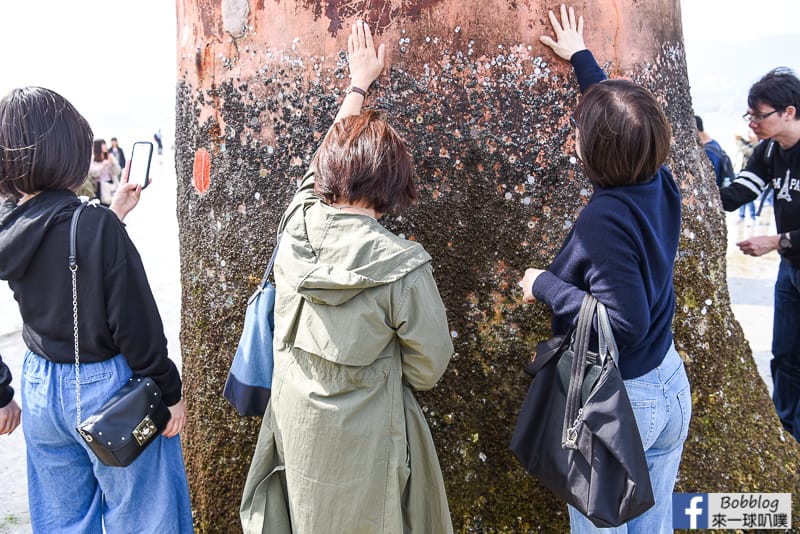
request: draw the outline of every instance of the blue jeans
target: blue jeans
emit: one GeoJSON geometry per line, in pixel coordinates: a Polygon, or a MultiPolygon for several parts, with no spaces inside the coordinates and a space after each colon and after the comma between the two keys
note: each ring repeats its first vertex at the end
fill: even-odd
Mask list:
{"type": "Polygon", "coordinates": [[[684,443],[687,437],[692,408],[690,387],[683,363],[675,348],[671,346],[661,364],[644,375],[624,382],[634,412],[646,455],[655,501],[655,506],[643,514],[619,527],[604,529],[597,528],[589,520],[573,507],[569,506],[571,532],[575,534],[600,532],[618,534],[672,534],[672,493],[677,476],[684,443]]]}
{"type": "Polygon", "coordinates": [[[779,268],[775,289],[772,352],[771,371],[773,383],[773,401],[783,426],[796,440],[800,441],[800,270],[794,268],[788,260],[782,259],[779,268]]]}
{"type": "MultiPolygon", "coordinates": [[[[29,351],[25,356],[21,382],[23,428],[27,451],[28,493],[32,532],[52,534],[62,533],[101,534],[104,528],[110,534],[134,532],[192,534],[193,528],[187,483],[179,438],[158,436],[130,466],[124,468],[104,466],[90,451],[76,430],[75,364],[53,363],[29,351]]],[[[132,372],[121,354],[107,361],[81,364],[81,403],[83,420],[95,411],[128,380],[132,372]]]]}
{"type": "Polygon", "coordinates": [[[739,215],[740,219],[744,219],[746,212],[746,208],[749,208],[750,216],[751,220],[756,218],[756,208],[755,203],[751,201],[749,203],[742,205],[739,209],[739,215]]]}

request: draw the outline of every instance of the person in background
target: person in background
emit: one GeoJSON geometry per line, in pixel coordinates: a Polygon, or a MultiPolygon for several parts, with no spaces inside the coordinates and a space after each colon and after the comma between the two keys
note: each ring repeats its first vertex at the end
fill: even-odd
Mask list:
{"type": "Polygon", "coordinates": [[[333,124],[324,139],[281,222],[279,247],[274,268],[276,286],[273,388],[245,486],[240,513],[244,532],[279,534],[410,532],[445,534],[453,532],[442,474],[428,425],[413,392],[432,388],[446,370],[453,348],[445,311],[434,280],[430,256],[420,244],[394,235],[378,222],[384,214],[399,214],[417,199],[411,157],[399,135],[378,112],[360,110],[370,86],[384,68],[384,44],[376,51],[368,25],[357,20],[347,41],[351,84],[333,124]]]}
{"type": "Polygon", "coordinates": [[[157,151],[158,155],[162,155],[163,150],[163,146],[161,130],[159,129],[153,136],[157,146],[157,151]]]}
{"type": "Polygon", "coordinates": [[[118,177],[121,171],[120,166],[115,157],[109,154],[105,141],[102,139],[96,139],[93,143],[91,160],[88,173],[94,184],[96,197],[104,206],[110,206],[115,192],[119,183],[118,177]]]}
{"type": "Polygon", "coordinates": [[[750,130],[747,139],[738,134],[735,136],[735,140],[740,157],[740,161],[738,166],[740,170],[744,170],[756,146],[758,145],[759,141],[755,133],[750,130]]]}
{"type": "Polygon", "coordinates": [[[788,68],[779,68],[771,70],[750,88],[747,102],[749,108],[743,117],[760,142],[755,148],[745,167],[730,186],[720,190],[723,209],[730,211],[754,200],[767,189],[774,190],[773,209],[778,235],[760,235],[742,241],[736,244],[744,254],[758,257],[776,250],[781,257],[774,293],[774,309],[771,371],[773,383],[773,401],[784,428],[800,442],[800,78],[788,68]]]}
{"type": "Polygon", "coordinates": [[[123,179],[109,210],[101,206],[87,207],[80,218],[77,230],[79,332],[81,392],[80,403],[84,419],[94,413],[124,385],[133,374],[151,377],[159,387],[172,417],[165,428],[130,466],[123,468],[104,466],[77,432],[75,341],[71,273],[68,265],[70,225],[74,211],[81,203],[73,191],[83,183],[88,171],[93,136],[90,126],[75,108],[59,94],[38,86],[12,90],[0,102],[0,279],[7,280],[23,318],[23,339],[27,347],[21,377],[22,416],[27,458],[28,498],[32,530],[37,533],[194,533],[179,433],[186,421],[179,371],[169,358],[163,326],[139,255],[121,221],[138,203],[142,188],[123,179]]]}
{"type": "Polygon", "coordinates": [[[126,160],[123,149],[119,146],[117,137],[112,137],[110,141],[111,143],[111,147],[109,150],[110,154],[115,157],[117,161],[120,168],[125,168],[126,164],[126,160]]]}
{"type": "MultiPolygon", "coordinates": [[[[672,533],[672,494],[691,417],[691,392],[683,361],[674,346],[672,328],[675,300],[672,275],[680,236],[681,204],[679,189],[669,169],[664,164],[670,149],[671,127],[657,99],[647,89],[623,79],[608,80],[583,41],[583,16],[576,20],[574,10],[561,6],[561,23],[551,10],[549,16],[557,40],[544,35],[539,39],[560,57],[571,62],[583,94],[574,112],[576,153],[595,192],[578,216],[560,251],[546,270],[527,269],[521,283],[524,303],[540,301],[552,308],[552,335],[565,335],[575,323],[586,292],[605,305],[619,351],[619,368],[632,406],[648,405],[647,410],[634,410],[648,465],[656,505],[617,529],[605,529],[601,532],[663,534],[672,533]]],[[[597,528],[575,508],[569,507],[571,533],[599,532],[597,528]]]]}
{"type": "Polygon", "coordinates": [[[0,357],[0,435],[10,434],[17,428],[20,423],[20,415],[21,411],[19,406],[14,399],[14,390],[11,386],[11,382],[12,378],[11,373],[7,365],[3,363],[1,354],[0,357]]]}
{"type": "Polygon", "coordinates": [[[718,142],[711,137],[705,130],[703,121],[700,116],[694,116],[698,133],[698,137],[708,157],[712,164],[716,177],[717,186],[721,187],[733,180],[734,174],[730,159],[721,147],[718,142]]]}

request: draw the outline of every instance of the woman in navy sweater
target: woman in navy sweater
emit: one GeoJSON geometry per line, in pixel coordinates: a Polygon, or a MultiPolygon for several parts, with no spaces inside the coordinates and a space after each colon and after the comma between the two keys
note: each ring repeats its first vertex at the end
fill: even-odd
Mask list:
{"type": "MultiPolygon", "coordinates": [[[[573,64],[583,95],[573,115],[576,125],[576,151],[595,190],[588,204],[581,212],[563,246],[547,270],[528,269],[521,283],[524,302],[543,301],[553,309],[553,334],[565,334],[575,324],[584,294],[590,293],[606,306],[619,350],[619,367],[636,416],[646,454],[656,503],[652,509],[621,527],[601,531],[672,533],[671,498],[691,414],[691,395],[683,362],[674,347],[671,326],[675,303],[672,272],[679,239],[681,211],[680,193],[670,171],[663,164],[670,148],[671,128],[655,97],[642,87],[626,80],[607,80],[583,41],[583,20],[562,5],[560,24],[551,10],[550,17],[557,40],[544,36],[540,40],[573,64]]],[[[598,531],[589,520],[570,506],[571,532],[577,533],[598,531]]]]}

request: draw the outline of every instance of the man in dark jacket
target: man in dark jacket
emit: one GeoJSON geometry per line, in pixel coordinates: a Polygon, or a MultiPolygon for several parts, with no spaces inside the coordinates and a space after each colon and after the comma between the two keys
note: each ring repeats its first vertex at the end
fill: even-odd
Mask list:
{"type": "Polygon", "coordinates": [[[20,415],[21,411],[19,406],[13,399],[14,391],[10,384],[11,384],[12,377],[9,368],[2,362],[2,356],[0,356],[0,435],[9,434],[15,430],[20,423],[20,415]]]}
{"type": "Polygon", "coordinates": [[[729,157],[721,147],[718,142],[711,137],[705,130],[702,118],[695,114],[695,120],[699,139],[702,144],[707,155],[713,166],[716,176],[716,184],[721,188],[726,181],[730,182],[734,179],[735,175],[733,171],[732,164],[729,157]]]}
{"type": "Polygon", "coordinates": [[[744,116],[756,136],[764,141],[757,146],[745,167],[730,186],[720,190],[723,207],[729,212],[755,199],[767,188],[774,188],[774,213],[778,234],[757,236],[737,243],[743,253],[753,256],[760,256],[775,250],[782,256],[775,288],[775,294],[771,369],[774,388],[773,399],[783,426],[800,442],[800,80],[790,69],[780,68],[772,70],[751,87],[748,99],[748,111],[744,116]]]}

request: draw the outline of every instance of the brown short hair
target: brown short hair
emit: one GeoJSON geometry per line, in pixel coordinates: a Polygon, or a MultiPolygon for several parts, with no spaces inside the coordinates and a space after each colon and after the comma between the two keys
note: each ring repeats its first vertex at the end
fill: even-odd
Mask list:
{"type": "Polygon", "coordinates": [[[575,110],[575,120],[579,130],[580,154],[586,174],[592,182],[601,187],[611,187],[645,182],[651,179],[666,159],[670,148],[671,128],[662,108],[652,93],[643,87],[626,80],[614,79],[595,84],[586,91],[575,110]]]}
{"type": "Polygon", "coordinates": [[[0,101],[0,195],[18,199],[25,194],[51,189],[74,189],[81,185],[87,177],[90,161],[93,133],[88,123],[65,98],[51,90],[39,87],[27,87],[13,90],[0,101]]]}
{"type": "Polygon", "coordinates": [[[328,132],[312,162],[315,173],[315,191],[328,202],[364,202],[379,213],[399,214],[417,199],[412,159],[399,135],[378,112],[370,110],[340,120],[328,132]]]}

